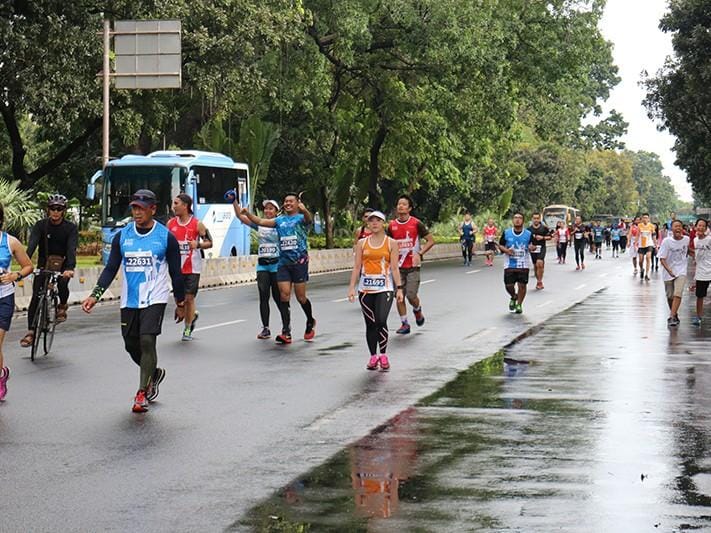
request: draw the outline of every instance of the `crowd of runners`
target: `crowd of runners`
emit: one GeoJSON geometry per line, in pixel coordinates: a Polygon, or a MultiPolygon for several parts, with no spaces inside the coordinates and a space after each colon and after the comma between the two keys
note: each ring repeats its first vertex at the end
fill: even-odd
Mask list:
{"type": "MultiPolygon", "coordinates": [[[[631,257],[634,276],[650,282],[650,273],[661,268],[669,310],[668,326],[679,326],[678,312],[687,284],[689,256],[693,258],[695,276],[690,286],[697,299],[693,325],[700,325],[711,276],[711,238],[704,218],[687,228],[672,216],[664,224],[652,223],[647,213],[629,220],[620,219],[605,225],[598,220],[586,224],[579,215],[572,221],[557,221],[555,227],[547,227],[540,213],[533,213],[528,224],[523,213],[515,212],[510,227],[502,230],[490,218],[480,230],[486,266],[493,267],[495,255],[503,255],[503,285],[509,298],[508,311],[521,315],[530,277],[534,277],[536,290],[544,290],[545,262],[549,246],[556,251],[558,265],[567,264],[569,248],[573,248],[576,271],[586,270],[585,253],[600,261],[606,252],[611,258],[631,257]]],[[[174,217],[164,225],[155,220],[157,198],[151,190],[140,190],[132,195],[130,205],[133,220],[114,235],[107,263],[89,297],[82,302],[82,309],[89,314],[121,270],[123,276],[120,315],[124,348],[139,368],[139,387],[132,405],[133,412],[145,412],[156,397],[167,372],[159,366],[156,345],[171,292],[175,302],[175,322],[184,322],[182,341],[191,341],[199,313],[196,305],[203,251],[213,246],[209,230],[193,216],[191,196],[180,194],[173,199],[174,217]]],[[[365,209],[361,226],[354,234],[354,261],[347,294],[350,302],[358,301],[362,310],[368,354],[367,370],[390,370],[388,317],[394,301],[401,322],[395,333],[407,336],[411,331],[407,308],[409,302],[417,327],[426,323],[419,294],[421,262],[436,241],[424,222],[412,215],[414,201],[404,194],[397,199],[392,221],[380,210],[365,209]]],[[[256,275],[261,325],[257,339],[271,339],[270,299],[274,300],[280,315],[281,331],[273,337],[280,346],[292,344],[291,296],[293,292],[305,316],[304,341],[315,339],[317,322],[306,290],[309,277],[308,228],[314,218],[297,193],[287,193],[281,203],[270,198],[262,203],[263,216],[257,216],[239,203],[237,192],[229,189],[224,195],[241,221],[256,230],[258,243],[256,275]]],[[[76,263],[76,227],[63,218],[68,203],[63,195],[50,196],[47,218],[34,227],[28,250],[39,249],[37,268],[62,272],[60,320],[66,320],[67,285],[76,263]]],[[[6,396],[9,371],[2,360],[2,344],[14,314],[14,285],[35,270],[21,242],[4,232],[0,232],[0,401],[6,396]],[[20,270],[10,271],[13,258],[20,270]]],[[[464,266],[472,265],[479,230],[468,210],[458,227],[464,266]]],[[[31,303],[28,331],[19,343],[26,348],[33,340],[31,303]]],[[[5,218],[0,205],[0,229],[5,218]]]]}

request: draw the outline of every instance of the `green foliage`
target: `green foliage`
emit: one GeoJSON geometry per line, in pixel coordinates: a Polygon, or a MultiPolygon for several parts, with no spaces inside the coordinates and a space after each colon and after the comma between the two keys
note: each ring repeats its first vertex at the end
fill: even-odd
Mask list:
{"type": "Polygon", "coordinates": [[[19,188],[19,181],[8,181],[4,179],[0,179],[0,202],[4,209],[4,224],[3,229],[13,232],[17,232],[25,230],[42,218],[42,212],[39,208],[38,204],[33,200],[30,192],[19,188]]]}

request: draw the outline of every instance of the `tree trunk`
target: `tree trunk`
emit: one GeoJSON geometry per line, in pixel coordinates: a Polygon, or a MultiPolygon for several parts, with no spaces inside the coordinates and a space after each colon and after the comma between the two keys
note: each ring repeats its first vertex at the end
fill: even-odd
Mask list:
{"type": "Polygon", "coordinates": [[[379,174],[379,154],[388,132],[387,126],[381,122],[370,149],[369,174],[368,197],[368,205],[375,209],[382,209],[383,207],[380,195],[378,190],[379,174]]]}
{"type": "Polygon", "coordinates": [[[326,248],[330,249],[335,247],[334,238],[334,230],[332,220],[331,204],[328,195],[328,191],[326,186],[322,185],[320,189],[321,202],[321,206],[323,214],[322,224],[325,230],[326,240],[326,248]]]}
{"type": "Polygon", "coordinates": [[[16,119],[14,106],[12,102],[0,103],[0,109],[8,134],[12,151],[12,168],[13,178],[20,181],[23,186],[27,179],[27,174],[24,165],[24,160],[26,153],[16,119]]]}

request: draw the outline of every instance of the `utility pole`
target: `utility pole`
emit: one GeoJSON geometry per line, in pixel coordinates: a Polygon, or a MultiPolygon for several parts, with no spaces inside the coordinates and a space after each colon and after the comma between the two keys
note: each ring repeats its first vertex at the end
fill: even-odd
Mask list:
{"type": "Polygon", "coordinates": [[[110,40],[111,34],[110,29],[110,22],[107,18],[103,20],[103,42],[104,46],[103,67],[103,131],[102,158],[102,168],[105,168],[109,160],[109,139],[110,117],[110,40]]]}

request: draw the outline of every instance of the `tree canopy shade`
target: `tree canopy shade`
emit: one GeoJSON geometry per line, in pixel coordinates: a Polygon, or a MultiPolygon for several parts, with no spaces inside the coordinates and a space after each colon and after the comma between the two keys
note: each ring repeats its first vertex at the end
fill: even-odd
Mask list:
{"type": "Polygon", "coordinates": [[[697,198],[705,202],[711,202],[711,103],[711,41],[708,36],[711,31],[711,4],[702,0],[676,0],[669,3],[669,10],[660,23],[661,30],[672,35],[674,57],[667,58],[664,67],[654,76],[646,79],[647,96],[645,101],[650,117],[659,120],[662,128],[667,130],[677,138],[674,147],[678,166],[685,170],[697,198]]]}

